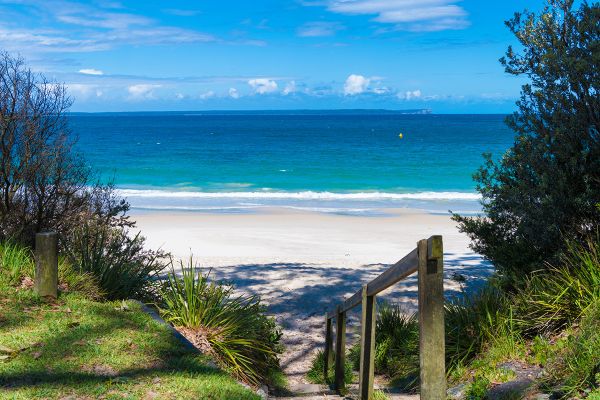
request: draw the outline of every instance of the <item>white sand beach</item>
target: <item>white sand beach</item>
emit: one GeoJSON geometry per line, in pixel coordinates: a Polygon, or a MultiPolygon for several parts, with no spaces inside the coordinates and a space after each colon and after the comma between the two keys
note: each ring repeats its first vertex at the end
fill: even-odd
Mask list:
{"type": "MultiPolygon", "coordinates": [[[[345,297],[352,294],[414,248],[418,240],[436,234],[443,235],[445,256],[446,294],[451,296],[459,292],[460,286],[450,278],[457,272],[466,277],[468,286],[475,286],[491,273],[491,267],[468,247],[468,238],[460,233],[448,215],[434,215],[415,210],[386,210],[386,216],[355,216],[302,212],[285,209],[270,209],[259,213],[237,214],[213,214],[193,212],[140,211],[132,213],[151,248],[161,247],[179,258],[188,258],[191,253],[202,268],[212,268],[212,276],[233,281],[239,291],[260,295],[269,306],[269,311],[284,329],[284,340],[287,350],[282,360],[282,365],[292,384],[302,383],[313,355],[323,344],[324,312],[333,307],[345,297]]],[[[416,278],[414,275],[386,292],[382,297],[390,301],[401,302],[409,310],[414,310],[416,305],[416,278]]],[[[349,330],[352,336],[358,326],[355,312],[350,318],[349,330]]]]}

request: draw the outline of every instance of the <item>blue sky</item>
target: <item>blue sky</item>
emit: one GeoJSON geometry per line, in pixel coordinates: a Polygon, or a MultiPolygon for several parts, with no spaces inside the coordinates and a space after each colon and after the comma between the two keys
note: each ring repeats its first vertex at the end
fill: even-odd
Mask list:
{"type": "Polygon", "coordinates": [[[372,108],[401,109],[429,108],[438,113],[503,113],[512,111],[523,80],[506,75],[497,60],[515,40],[504,25],[505,20],[524,8],[539,10],[546,4],[543,0],[513,0],[495,1],[473,0],[361,0],[145,1],[106,1],[0,0],[0,49],[23,55],[33,69],[67,85],[74,100],[73,111],[198,110],[372,108]]]}

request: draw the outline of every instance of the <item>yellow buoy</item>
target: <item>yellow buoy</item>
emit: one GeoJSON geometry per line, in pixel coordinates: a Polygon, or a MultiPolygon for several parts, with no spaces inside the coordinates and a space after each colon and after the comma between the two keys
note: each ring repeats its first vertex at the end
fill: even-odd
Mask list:
{"type": "Polygon", "coordinates": [[[403,138],[403,134],[401,133],[398,135],[401,140],[403,138]]]}

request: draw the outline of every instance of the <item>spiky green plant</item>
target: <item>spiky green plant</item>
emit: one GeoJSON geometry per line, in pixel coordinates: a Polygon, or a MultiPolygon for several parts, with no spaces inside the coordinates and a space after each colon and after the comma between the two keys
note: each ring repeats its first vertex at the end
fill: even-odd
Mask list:
{"type": "MultiPolygon", "coordinates": [[[[419,329],[416,314],[408,312],[399,304],[391,304],[383,301],[378,303],[375,333],[375,372],[390,378],[394,386],[409,390],[415,389],[418,383],[419,369],[418,349],[419,343],[419,329]]],[[[358,371],[360,362],[360,342],[358,341],[349,349],[348,358],[354,369],[358,371]]]]}
{"type": "Polygon", "coordinates": [[[497,327],[507,324],[508,297],[492,285],[488,284],[475,293],[464,293],[459,297],[445,304],[446,347],[446,354],[447,366],[451,368],[466,363],[480,351],[485,343],[495,337],[497,327]]]}
{"type": "Polygon", "coordinates": [[[258,296],[234,295],[234,287],[210,280],[209,273],[203,274],[191,257],[186,265],[180,260],[181,277],[173,270],[169,273],[167,282],[161,290],[162,304],[158,306],[164,319],[175,326],[189,328],[196,339],[205,340],[210,344],[211,351],[221,365],[239,378],[253,384],[263,381],[267,377],[270,370],[279,366],[277,356],[282,350],[280,343],[281,333],[273,319],[265,315],[265,307],[258,296]]]}
{"type": "Polygon", "coordinates": [[[565,340],[563,348],[558,351],[550,362],[544,379],[545,383],[561,391],[565,398],[571,398],[579,393],[591,390],[600,390],[600,299],[597,299],[594,303],[587,307],[577,327],[571,330],[565,340]]]}
{"type": "Polygon", "coordinates": [[[570,325],[579,318],[595,300],[600,298],[600,233],[596,233],[583,242],[568,241],[567,250],[560,258],[560,265],[551,267],[546,271],[537,273],[527,280],[525,287],[515,298],[515,307],[520,318],[518,322],[521,326],[523,331],[529,335],[557,333],[570,325]]]}
{"type": "MultiPolygon", "coordinates": [[[[311,362],[311,366],[306,376],[311,383],[320,384],[329,384],[333,383],[335,374],[335,354],[333,354],[333,361],[329,367],[327,377],[324,377],[323,371],[324,367],[324,351],[319,350],[311,362]]],[[[352,363],[350,362],[345,362],[344,367],[344,382],[347,384],[351,384],[353,380],[352,363]]]]}

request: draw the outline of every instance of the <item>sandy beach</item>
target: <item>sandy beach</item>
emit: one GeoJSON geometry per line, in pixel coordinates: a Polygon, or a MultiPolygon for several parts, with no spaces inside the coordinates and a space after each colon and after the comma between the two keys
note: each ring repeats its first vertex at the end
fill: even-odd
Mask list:
{"type": "MultiPolygon", "coordinates": [[[[456,272],[466,277],[468,287],[477,286],[491,271],[491,267],[468,247],[468,238],[459,232],[448,215],[434,215],[415,210],[387,210],[383,216],[354,216],[304,212],[285,209],[269,209],[257,213],[235,214],[215,214],[191,212],[139,211],[132,213],[151,248],[160,247],[170,252],[177,258],[189,258],[190,253],[203,268],[211,268],[213,276],[232,281],[239,291],[260,295],[285,331],[283,340],[287,350],[282,359],[282,365],[289,378],[291,384],[302,383],[313,355],[323,344],[323,313],[379,274],[414,248],[418,240],[435,234],[443,235],[445,259],[446,295],[451,297],[460,291],[460,286],[451,278],[456,272]]],[[[388,301],[401,302],[409,312],[416,307],[416,278],[414,275],[380,296],[388,301]]],[[[350,316],[350,340],[355,336],[358,321],[355,314],[350,316]]]]}

